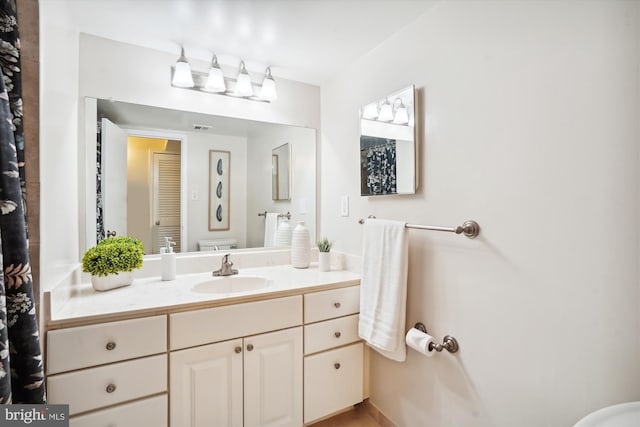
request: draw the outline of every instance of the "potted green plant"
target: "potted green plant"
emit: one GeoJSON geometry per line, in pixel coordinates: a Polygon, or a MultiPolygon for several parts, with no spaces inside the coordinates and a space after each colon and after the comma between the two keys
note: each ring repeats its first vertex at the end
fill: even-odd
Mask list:
{"type": "Polygon", "coordinates": [[[92,274],[92,284],[94,288],[99,291],[103,291],[132,284],[133,278],[133,270],[141,267],[144,253],[144,248],[142,242],[138,239],[126,236],[119,236],[104,239],[95,246],[87,250],[82,258],[83,271],[92,274]]]}
{"type": "Polygon", "coordinates": [[[316,242],[319,252],[319,262],[318,266],[319,270],[325,272],[330,270],[330,251],[333,244],[326,238],[321,239],[316,242]]]}

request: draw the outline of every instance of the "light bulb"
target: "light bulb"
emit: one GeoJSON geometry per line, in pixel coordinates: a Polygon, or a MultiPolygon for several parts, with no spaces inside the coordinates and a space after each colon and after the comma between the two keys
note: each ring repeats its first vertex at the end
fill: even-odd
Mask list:
{"type": "Polygon", "coordinates": [[[204,90],[210,92],[226,92],[226,87],[223,73],[218,63],[216,56],[214,54],[212,61],[211,67],[210,67],[207,80],[205,85],[204,90]]]}
{"type": "Polygon", "coordinates": [[[172,85],[177,87],[190,88],[194,87],[194,83],[191,71],[190,65],[187,60],[184,54],[184,49],[185,48],[181,47],[181,54],[175,65],[173,78],[172,79],[172,85]]]}
{"type": "Polygon", "coordinates": [[[276,89],[275,82],[271,74],[270,67],[267,67],[260,94],[261,98],[269,101],[273,101],[277,100],[277,94],[276,89]]]}
{"type": "Polygon", "coordinates": [[[244,61],[240,61],[240,69],[237,77],[237,81],[235,89],[234,94],[238,96],[247,97],[253,96],[253,91],[250,77],[245,67],[244,61]]]}
{"type": "Polygon", "coordinates": [[[380,112],[378,117],[378,121],[389,122],[393,120],[393,109],[391,104],[387,98],[380,108],[380,112]]]}

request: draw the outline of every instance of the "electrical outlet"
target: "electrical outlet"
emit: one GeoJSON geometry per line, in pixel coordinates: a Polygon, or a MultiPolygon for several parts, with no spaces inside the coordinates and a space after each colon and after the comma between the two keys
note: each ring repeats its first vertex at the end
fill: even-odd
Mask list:
{"type": "Polygon", "coordinates": [[[349,215],[349,197],[350,196],[346,195],[341,196],[340,212],[341,216],[346,217],[350,216],[349,215]]]}
{"type": "Polygon", "coordinates": [[[191,200],[193,200],[195,201],[199,199],[199,196],[198,191],[194,190],[191,193],[191,200]]]}

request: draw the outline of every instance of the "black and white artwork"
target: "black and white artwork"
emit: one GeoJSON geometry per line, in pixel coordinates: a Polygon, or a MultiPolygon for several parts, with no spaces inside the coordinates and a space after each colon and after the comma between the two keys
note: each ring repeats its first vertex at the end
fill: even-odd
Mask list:
{"type": "Polygon", "coordinates": [[[221,231],[230,229],[229,207],[230,203],[230,151],[209,150],[209,231],[221,231]]]}
{"type": "Polygon", "coordinates": [[[361,185],[361,195],[374,195],[397,194],[397,175],[396,171],[397,163],[396,140],[361,135],[360,140],[361,185]]]}

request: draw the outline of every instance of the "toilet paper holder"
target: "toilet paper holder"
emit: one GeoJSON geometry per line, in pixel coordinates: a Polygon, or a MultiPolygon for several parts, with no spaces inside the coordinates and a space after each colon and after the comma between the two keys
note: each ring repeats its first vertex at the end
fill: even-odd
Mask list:
{"type": "MultiPolygon", "coordinates": [[[[429,351],[434,351],[440,352],[444,349],[451,353],[455,353],[459,350],[459,346],[457,340],[453,337],[447,334],[443,339],[443,343],[441,344],[429,343],[429,351]]],[[[414,328],[424,333],[428,333],[426,328],[424,324],[419,322],[414,325],[414,328]]]]}

